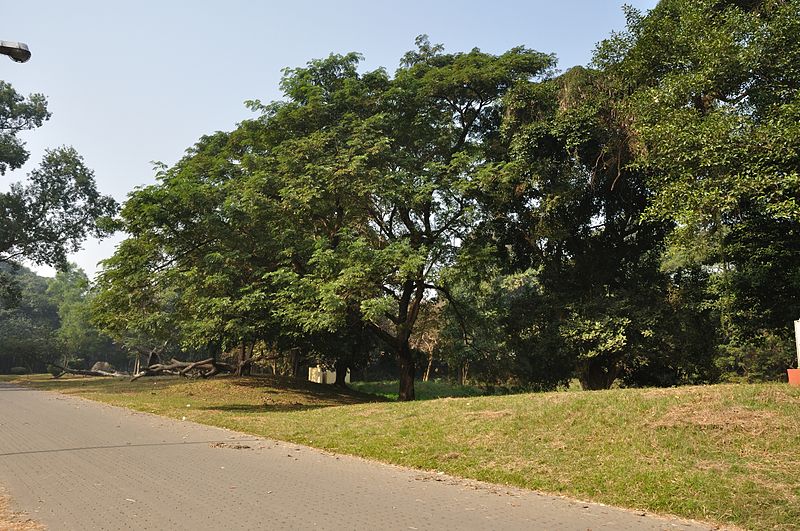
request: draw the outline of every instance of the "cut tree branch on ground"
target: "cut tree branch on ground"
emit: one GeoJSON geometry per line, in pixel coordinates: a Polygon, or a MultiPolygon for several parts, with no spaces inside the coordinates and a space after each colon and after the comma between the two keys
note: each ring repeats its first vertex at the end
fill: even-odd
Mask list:
{"type": "Polygon", "coordinates": [[[54,364],[51,364],[51,366],[62,372],[53,375],[54,378],[59,378],[65,374],[100,377],[126,377],[130,374],[116,371],[112,372],[100,370],[93,370],[73,369],[54,364]]]}

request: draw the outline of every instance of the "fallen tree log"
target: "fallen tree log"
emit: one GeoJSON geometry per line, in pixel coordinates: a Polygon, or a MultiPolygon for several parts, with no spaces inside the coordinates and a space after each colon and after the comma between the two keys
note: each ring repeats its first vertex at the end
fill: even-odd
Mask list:
{"type": "Polygon", "coordinates": [[[196,377],[209,378],[221,373],[232,373],[236,372],[236,368],[229,364],[217,361],[212,358],[209,358],[194,362],[185,362],[172,358],[169,363],[162,363],[150,365],[131,377],[130,381],[134,381],[142,377],[151,376],[158,376],[166,374],[177,375],[185,377],[196,377]]]}
{"type": "Polygon", "coordinates": [[[54,364],[50,365],[62,372],[58,374],[53,374],[53,378],[59,378],[65,374],[101,377],[126,377],[130,374],[116,371],[112,372],[100,370],[93,370],[73,369],[54,364]]]}

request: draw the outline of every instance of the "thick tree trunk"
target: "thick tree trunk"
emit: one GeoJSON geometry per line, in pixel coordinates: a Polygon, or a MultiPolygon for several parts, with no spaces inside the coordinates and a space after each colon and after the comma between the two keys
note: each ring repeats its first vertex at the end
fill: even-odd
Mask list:
{"type": "Polygon", "coordinates": [[[253,358],[253,354],[255,347],[255,340],[250,345],[247,356],[247,365],[243,368],[242,375],[249,376],[252,374],[253,358]]]}
{"type": "Polygon", "coordinates": [[[157,349],[154,349],[150,351],[146,365],[147,367],[158,364],[162,363],[162,361],[157,351],[157,349]]]}
{"type": "Polygon", "coordinates": [[[346,377],[348,370],[348,366],[346,362],[339,360],[335,364],[335,370],[336,376],[335,381],[335,385],[339,387],[347,387],[346,377]]]}
{"type": "Polygon", "coordinates": [[[581,367],[578,374],[578,378],[584,390],[598,390],[609,389],[618,375],[619,371],[619,365],[617,361],[599,357],[589,358],[581,367]]]}
{"type": "Polygon", "coordinates": [[[292,349],[290,352],[291,376],[296,379],[300,378],[299,370],[301,358],[300,354],[297,349],[292,349]]]}
{"type": "Polygon", "coordinates": [[[415,364],[409,343],[408,341],[401,341],[397,353],[400,383],[399,381],[399,401],[411,401],[415,400],[414,378],[415,378],[415,364]]]}
{"type": "Polygon", "coordinates": [[[235,375],[238,376],[247,376],[251,374],[252,348],[252,345],[248,353],[246,344],[242,343],[238,354],[235,375]]]}
{"type": "Polygon", "coordinates": [[[457,381],[459,385],[466,385],[468,377],[469,362],[465,362],[460,366],[458,368],[457,377],[457,381]]]}

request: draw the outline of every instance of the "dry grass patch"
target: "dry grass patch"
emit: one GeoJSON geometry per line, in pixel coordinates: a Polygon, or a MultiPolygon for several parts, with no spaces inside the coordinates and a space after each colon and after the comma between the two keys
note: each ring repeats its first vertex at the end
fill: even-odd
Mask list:
{"type": "Polygon", "coordinates": [[[725,431],[742,431],[747,432],[753,436],[758,436],[769,430],[782,429],[786,427],[779,416],[771,411],[748,410],[742,407],[730,407],[719,409],[709,408],[707,404],[691,403],[685,403],[671,408],[658,420],[649,425],[654,428],[696,427],[702,429],[713,429],[725,431]]]}

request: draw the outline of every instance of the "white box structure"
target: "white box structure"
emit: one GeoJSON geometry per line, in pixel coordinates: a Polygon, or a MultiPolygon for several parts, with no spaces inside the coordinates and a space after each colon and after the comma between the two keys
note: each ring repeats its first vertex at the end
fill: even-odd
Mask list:
{"type": "MultiPolygon", "coordinates": [[[[335,371],[330,371],[326,370],[320,366],[309,367],[309,374],[308,379],[312,382],[324,384],[331,384],[335,383],[336,377],[335,371]]],[[[350,383],[350,372],[349,368],[345,377],[345,383],[350,383]]]]}

